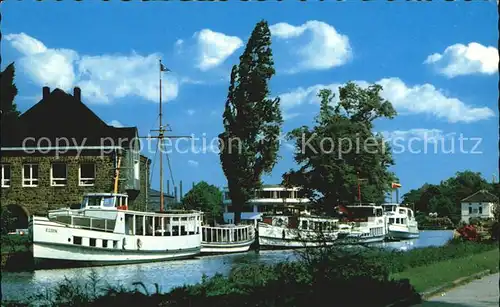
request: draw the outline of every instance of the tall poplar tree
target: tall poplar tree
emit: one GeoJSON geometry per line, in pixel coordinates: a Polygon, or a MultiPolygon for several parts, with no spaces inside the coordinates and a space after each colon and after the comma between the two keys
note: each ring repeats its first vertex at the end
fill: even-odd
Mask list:
{"type": "Polygon", "coordinates": [[[15,76],[15,70],[14,63],[10,63],[0,74],[0,123],[1,135],[0,137],[2,144],[7,145],[15,139],[15,134],[18,133],[17,124],[17,120],[20,114],[14,101],[18,91],[14,82],[15,76]]]}
{"type": "Polygon", "coordinates": [[[228,184],[229,194],[235,214],[234,222],[239,223],[241,219],[241,211],[248,200],[254,197],[254,191],[261,186],[261,174],[271,172],[278,158],[280,130],[283,122],[278,98],[271,98],[268,84],[271,78],[275,73],[271,47],[271,34],[267,21],[260,21],[255,27],[240,58],[240,63],[232,68],[229,90],[223,115],[224,132],[219,135],[220,159],[228,184]]]}

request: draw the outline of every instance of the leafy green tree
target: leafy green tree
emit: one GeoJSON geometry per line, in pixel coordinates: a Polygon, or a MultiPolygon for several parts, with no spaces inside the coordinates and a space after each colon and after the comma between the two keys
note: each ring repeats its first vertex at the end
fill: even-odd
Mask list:
{"type": "Polygon", "coordinates": [[[255,190],[261,186],[261,177],[263,173],[270,173],[278,158],[280,129],[283,122],[278,98],[271,99],[268,84],[271,78],[275,73],[271,47],[271,35],[267,21],[260,21],[255,27],[240,58],[240,63],[232,68],[229,90],[223,115],[224,132],[219,135],[220,157],[223,170],[228,182],[229,195],[231,199],[235,213],[234,223],[240,223],[242,208],[252,196],[255,190]]]}
{"type": "Polygon", "coordinates": [[[447,216],[455,223],[460,222],[460,212],[461,200],[475,193],[480,190],[487,190],[493,193],[498,191],[498,184],[494,183],[490,183],[482,177],[481,173],[468,170],[461,172],[457,172],[454,176],[442,181],[438,185],[428,184],[424,184],[421,188],[410,191],[403,196],[404,201],[408,203],[414,203],[418,211],[425,212],[436,212],[441,216],[447,216]]]}
{"type": "Polygon", "coordinates": [[[311,128],[305,126],[295,129],[289,133],[288,137],[295,142],[296,150],[294,159],[300,167],[298,170],[291,170],[283,176],[284,185],[301,187],[305,195],[313,200],[321,210],[328,211],[340,202],[351,202],[358,201],[358,180],[363,179],[361,183],[362,201],[383,202],[385,198],[385,194],[390,188],[390,183],[395,180],[394,174],[387,169],[394,164],[389,146],[381,136],[373,133],[373,120],[380,118],[392,118],[397,114],[391,103],[380,97],[381,86],[373,85],[364,89],[354,83],[350,82],[339,90],[339,102],[334,108],[332,104],[334,95],[329,89],[322,89],[317,96],[321,99],[320,111],[315,120],[315,126],[311,128]]]}
{"type": "Polygon", "coordinates": [[[206,181],[202,181],[198,183],[183,197],[182,202],[184,208],[192,210],[199,210],[204,212],[209,222],[220,219],[222,212],[223,198],[222,193],[219,188],[213,185],[209,185],[206,181]]]}

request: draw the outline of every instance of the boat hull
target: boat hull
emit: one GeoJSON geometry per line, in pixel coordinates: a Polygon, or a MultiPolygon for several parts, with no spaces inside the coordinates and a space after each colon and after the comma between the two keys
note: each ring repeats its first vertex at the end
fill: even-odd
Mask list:
{"type": "Polygon", "coordinates": [[[191,258],[199,254],[201,249],[200,234],[177,236],[139,236],[69,227],[66,225],[43,218],[34,218],[32,225],[33,240],[32,252],[36,268],[52,267],[58,264],[77,266],[110,265],[172,260],[177,259],[191,258]]]}
{"type": "Polygon", "coordinates": [[[419,232],[414,233],[416,232],[400,231],[389,231],[387,237],[392,240],[402,240],[419,238],[419,232]]]}
{"type": "Polygon", "coordinates": [[[305,240],[285,239],[273,237],[265,237],[259,236],[259,247],[263,249],[292,249],[313,247],[317,247],[330,246],[336,243],[334,241],[317,241],[305,240]]]}
{"type": "Polygon", "coordinates": [[[241,253],[249,251],[250,247],[254,243],[255,239],[253,239],[248,241],[235,243],[208,243],[202,242],[201,247],[201,254],[204,255],[222,254],[229,253],[241,253]]]}
{"type": "Polygon", "coordinates": [[[337,239],[337,233],[332,232],[326,233],[321,235],[313,231],[308,231],[293,229],[289,229],[277,226],[265,225],[260,225],[258,229],[258,239],[259,247],[265,249],[277,249],[298,248],[317,247],[333,245],[337,239]]]}
{"type": "Polygon", "coordinates": [[[367,236],[353,235],[349,234],[342,238],[339,238],[338,243],[341,244],[365,244],[381,242],[385,241],[386,235],[367,236]]]}

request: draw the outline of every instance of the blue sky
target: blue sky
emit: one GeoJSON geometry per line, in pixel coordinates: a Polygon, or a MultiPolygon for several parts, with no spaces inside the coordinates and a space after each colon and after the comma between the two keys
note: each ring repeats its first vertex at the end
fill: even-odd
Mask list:
{"type": "MultiPolygon", "coordinates": [[[[284,132],[311,122],[318,111],[317,90],[326,87],[333,89],[351,80],[363,86],[377,82],[384,87],[383,96],[392,102],[399,114],[395,119],[376,121],[376,131],[383,133],[390,141],[405,145],[405,152],[394,152],[396,164],[393,169],[402,183],[401,194],[426,182],[437,183],[464,169],[482,172],[489,181],[494,173],[498,174],[498,89],[497,12],[496,1],[460,2],[405,3],[378,1],[364,2],[360,1],[309,3],[291,1],[256,3],[228,2],[224,3],[164,2],[133,3],[75,2],[2,2],[2,69],[12,61],[16,61],[18,94],[16,101],[22,112],[40,100],[42,85],[70,90],[76,85],[81,86],[84,102],[106,122],[126,126],[137,126],[142,136],[154,127],[158,109],[158,58],[173,71],[164,76],[165,120],[171,125],[174,135],[206,136],[208,143],[222,131],[222,116],[231,66],[236,63],[256,22],[265,18],[271,27],[277,73],[271,83],[272,95],[280,96],[285,117],[284,132]],[[443,153],[442,148],[449,150],[455,141],[455,153],[443,153]],[[460,153],[459,136],[467,138],[460,153]],[[424,143],[428,146],[428,153],[415,153],[424,149],[424,143]],[[411,138],[418,139],[412,143],[412,154],[409,146],[411,138]]],[[[218,186],[226,185],[218,155],[207,148],[207,153],[172,152],[170,156],[175,181],[183,180],[186,192],[192,181],[204,180],[218,186]]],[[[294,166],[293,151],[283,143],[280,160],[271,175],[263,177],[265,183],[279,183],[283,173],[294,166]]],[[[152,187],[159,188],[157,161],[152,187]]],[[[187,151],[186,143],[180,149],[187,151]]]]}

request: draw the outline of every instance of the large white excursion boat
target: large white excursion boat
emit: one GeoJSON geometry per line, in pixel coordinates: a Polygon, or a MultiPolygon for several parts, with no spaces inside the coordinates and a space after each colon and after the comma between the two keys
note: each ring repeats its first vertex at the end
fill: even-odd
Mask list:
{"type": "Polygon", "coordinates": [[[345,215],[341,220],[339,235],[339,243],[348,244],[362,244],[367,243],[380,242],[384,240],[387,233],[385,225],[385,218],[382,207],[371,204],[352,204],[354,205],[341,206],[341,210],[345,215]]]}
{"type": "Polygon", "coordinates": [[[223,225],[218,225],[214,226],[204,225],[201,228],[201,254],[211,254],[234,253],[244,252],[248,251],[255,240],[255,227],[252,225],[240,225],[227,224],[223,225]]]}
{"type": "Polygon", "coordinates": [[[334,244],[338,236],[337,225],[338,220],[330,217],[310,216],[297,216],[276,215],[272,216],[267,216],[263,217],[263,221],[258,223],[258,234],[259,246],[263,248],[288,248],[317,247],[326,246],[334,244]]]}
{"type": "Polygon", "coordinates": [[[418,222],[415,219],[414,212],[409,208],[403,207],[398,204],[383,204],[384,211],[384,215],[386,216],[387,233],[387,238],[393,240],[400,240],[418,238],[419,236],[418,222]]]}
{"type": "Polygon", "coordinates": [[[201,243],[200,231],[202,218],[202,213],[195,211],[167,211],[162,213],[133,211],[127,210],[128,198],[126,194],[110,193],[86,193],[79,209],[68,209],[50,210],[47,217],[33,216],[30,225],[30,233],[33,237],[32,251],[36,267],[68,264],[73,265],[102,265],[157,261],[192,257],[200,253],[201,243]]]}

